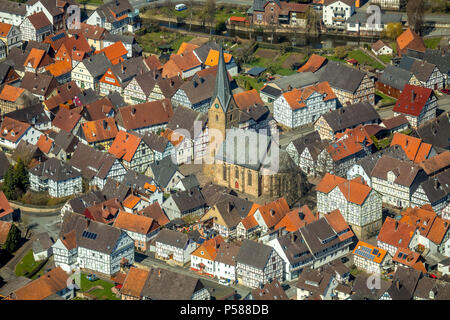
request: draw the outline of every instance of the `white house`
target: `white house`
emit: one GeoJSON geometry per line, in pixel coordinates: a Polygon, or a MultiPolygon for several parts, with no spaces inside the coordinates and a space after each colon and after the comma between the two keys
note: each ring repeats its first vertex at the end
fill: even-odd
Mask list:
{"type": "Polygon", "coordinates": [[[344,29],[346,20],[355,12],[355,0],[325,0],[323,6],[323,22],[327,27],[331,28],[344,29]]]}
{"type": "Polygon", "coordinates": [[[407,118],[412,128],[417,129],[422,124],[428,121],[436,118],[437,99],[432,89],[406,84],[402,92],[393,109],[394,117],[403,114],[407,118]]]}
{"type": "Polygon", "coordinates": [[[2,147],[10,150],[14,150],[22,140],[27,142],[33,145],[36,145],[42,133],[34,128],[30,124],[13,119],[8,117],[4,117],[3,121],[0,128],[0,147],[2,147]]]}
{"type": "Polygon", "coordinates": [[[11,24],[17,27],[21,25],[27,14],[26,6],[24,3],[8,1],[6,0],[2,0],[0,3],[0,22],[11,24]]]}
{"type": "Polygon", "coordinates": [[[61,267],[67,272],[77,267],[82,268],[89,269],[95,272],[111,275],[120,271],[121,263],[126,262],[130,264],[134,264],[134,241],[127,233],[109,225],[89,220],[83,216],[75,213],[69,213],[64,216],[60,236],[53,246],[53,250],[55,265],[61,267]]]}
{"type": "Polygon", "coordinates": [[[359,178],[351,180],[347,180],[338,176],[333,175],[326,173],[324,177],[317,186],[317,207],[319,213],[327,213],[339,209],[343,216],[346,222],[350,224],[358,238],[368,238],[377,233],[381,227],[382,219],[382,197],[380,193],[368,186],[359,178]]]}
{"type": "Polygon", "coordinates": [[[363,270],[370,274],[381,274],[388,270],[393,266],[392,261],[392,257],[386,250],[376,247],[364,242],[359,241],[352,253],[353,253],[353,257],[355,266],[359,269],[363,270]]]}
{"type": "Polygon", "coordinates": [[[52,254],[53,250],[52,249],[53,242],[49,236],[48,233],[44,232],[36,235],[35,239],[32,244],[33,256],[34,260],[36,261],[40,261],[49,258],[52,254]]]}
{"type": "Polygon", "coordinates": [[[393,49],[387,44],[383,41],[381,40],[379,40],[373,44],[371,48],[372,52],[376,55],[390,55],[393,53],[393,49]]]}
{"type": "Polygon", "coordinates": [[[22,37],[23,41],[33,40],[34,41],[41,42],[49,35],[53,32],[53,26],[46,16],[43,12],[39,12],[26,17],[20,26],[20,30],[22,37]]]}
{"type": "Polygon", "coordinates": [[[100,80],[101,78],[106,72],[111,65],[110,61],[103,53],[99,53],[83,60],[74,67],[71,72],[71,79],[75,81],[79,88],[84,89],[91,89],[95,91],[95,92],[99,92],[100,80]]]}
{"type": "Polygon", "coordinates": [[[402,222],[397,221],[387,216],[377,237],[377,246],[389,252],[389,253],[393,258],[398,248],[414,249],[418,242],[419,233],[416,227],[402,222]]]}
{"type": "Polygon", "coordinates": [[[30,189],[37,192],[48,191],[49,195],[57,198],[75,195],[82,192],[82,176],[81,172],[55,158],[50,158],[50,159],[36,166],[29,171],[30,189]]]}
{"type": "Polygon", "coordinates": [[[135,248],[142,251],[147,251],[150,247],[150,241],[157,235],[160,230],[160,225],[155,221],[151,218],[141,215],[120,211],[115,220],[113,226],[122,230],[126,232],[134,241],[135,248]]]}
{"type": "Polygon", "coordinates": [[[320,83],[300,89],[295,88],[290,91],[284,93],[277,99],[273,102],[273,114],[275,120],[291,128],[293,128],[315,122],[321,115],[331,110],[335,110],[338,99],[327,82],[320,82],[320,83]]]}
{"type": "Polygon", "coordinates": [[[190,261],[191,253],[195,250],[197,246],[194,240],[189,238],[187,234],[168,229],[162,229],[158,234],[155,239],[155,249],[156,247],[155,257],[158,259],[169,261],[181,266],[190,261]]]}
{"type": "Polygon", "coordinates": [[[283,261],[279,255],[271,246],[245,239],[243,242],[236,259],[237,262],[236,267],[236,272],[238,280],[238,283],[253,288],[257,288],[275,279],[283,282],[283,261]]]}

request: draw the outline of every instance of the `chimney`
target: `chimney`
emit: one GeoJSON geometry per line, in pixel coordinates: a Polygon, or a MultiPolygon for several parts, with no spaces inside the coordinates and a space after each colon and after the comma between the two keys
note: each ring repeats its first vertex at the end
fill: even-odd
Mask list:
{"type": "Polygon", "coordinates": [[[291,243],[294,243],[296,239],[296,235],[293,233],[291,233],[291,243]]]}
{"type": "Polygon", "coordinates": [[[440,188],[440,184],[438,180],[436,178],[434,181],[434,187],[436,190],[440,188]]]}
{"type": "Polygon", "coordinates": [[[399,223],[397,222],[399,221],[395,221],[395,231],[397,231],[399,223]]]}
{"type": "Polygon", "coordinates": [[[274,209],[270,209],[270,213],[272,217],[273,216],[275,215],[275,210],[274,209]]]}
{"type": "Polygon", "coordinates": [[[415,94],[414,90],[410,91],[412,92],[411,98],[412,98],[411,102],[414,102],[416,98],[416,92],[415,94]]]}
{"type": "Polygon", "coordinates": [[[125,68],[123,64],[121,64],[121,70],[122,74],[125,73],[125,68]]]}
{"type": "Polygon", "coordinates": [[[397,279],[395,283],[397,289],[400,289],[400,281],[397,279]]]}
{"type": "Polygon", "coordinates": [[[136,108],[133,107],[131,111],[132,116],[135,116],[136,112],[136,108]]]}

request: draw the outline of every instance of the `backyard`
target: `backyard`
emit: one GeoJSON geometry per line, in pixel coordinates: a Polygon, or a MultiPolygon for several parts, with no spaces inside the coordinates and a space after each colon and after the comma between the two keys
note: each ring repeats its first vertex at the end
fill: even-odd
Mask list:
{"type": "Polygon", "coordinates": [[[425,46],[430,49],[437,49],[437,47],[439,44],[441,40],[441,37],[436,37],[438,38],[432,38],[424,39],[425,46]]]}
{"type": "Polygon", "coordinates": [[[87,293],[99,299],[104,300],[120,300],[110,289],[114,287],[114,283],[110,282],[100,279],[93,281],[88,280],[87,274],[81,274],[81,286],[80,291],[83,293],[87,293]]]}
{"type": "Polygon", "coordinates": [[[33,280],[44,274],[45,271],[43,267],[46,261],[35,261],[33,255],[33,251],[31,250],[30,249],[20,262],[16,265],[15,272],[16,276],[20,276],[29,277],[29,275],[33,275],[31,277],[33,280]]]}
{"type": "MultiPolygon", "coordinates": [[[[358,63],[359,65],[364,66],[368,66],[374,69],[378,69],[380,70],[384,69],[384,66],[373,58],[368,55],[361,50],[359,49],[355,49],[353,50],[347,50],[346,53],[345,57],[341,58],[334,55],[325,55],[327,56],[324,56],[330,60],[336,61],[344,63],[348,63],[346,61],[350,59],[355,59],[358,63]]],[[[381,59],[379,59],[383,61],[385,60],[381,59]]],[[[388,63],[390,60],[389,58],[388,63]]]]}

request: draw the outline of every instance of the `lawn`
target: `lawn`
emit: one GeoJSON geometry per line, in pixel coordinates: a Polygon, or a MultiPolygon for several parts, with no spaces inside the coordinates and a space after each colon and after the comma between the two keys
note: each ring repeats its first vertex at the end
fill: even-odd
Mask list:
{"type": "Polygon", "coordinates": [[[439,38],[432,38],[424,39],[425,46],[428,48],[433,49],[437,49],[437,47],[441,40],[441,37],[437,37],[439,38]]]}
{"type": "Polygon", "coordinates": [[[233,78],[237,79],[236,80],[239,86],[243,88],[246,88],[245,83],[247,81],[251,87],[250,89],[254,89],[252,88],[259,90],[264,86],[264,83],[262,82],[258,82],[257,79],[249,76],[243,75],[239,75],[233,78]]]}
{"type": "Polygon", "coordinates": [[[99,6],[103,4],[103,1],[101,0],[80,0],[79,3],[82,4],[88,4],[97,5],[99,6]]]}
{"type": "MultiPolygon", "coordinates": [[[[286,53],[280,56],[277,51],[268,49],[263,49],[259,48],[254,54],[255,59],[250,63],[245,66],[248,67],[263,67],[265,68],[272,67],[273,73],[278,74],[284,76],[290,75],[295,73],[296,71],[289,68],[287,66],[295,62],[302,62],[305,60],[305,56],[301,54],[297,53],[291,52],[286,53]]],[[[258,87],[262,87],[264,83],[259,83],[255,85],[258,87]]]]}
{"type": "Polygon", "coordinates": [[[102,289],[97,289],[89,292],[89,295],[90,294],[96,297],[100,300],[121,300],[115,296],[116,295],[111,292],[111,288],[115,287],[114,286],[114,283],[99,279],[92,282],[87,279],[87,275],[82,273],[81,278],[81,292],[85,292],[89,290],[91,288],[96,286],[100,286],[104,288],[102,289]]]}
{"type": "Polygon", "coordinates": [[[347,56],[348,59],[353,59],[357,60],[360,65],[368,65],[374,68],[379,69],[384,69],[384,66],[371,57],[364,53],[363,51],[359,50],[356,50],[349,52],[347,56]]]}
{"type": "Polygon", "coordinates": [[[384,94],[379,91],[376,91],[376,95],[380,97],[381,99],[381,103],[393,103],[397,100],[396,99],[388,96],[384,94]]]}
{"type": "MultiPolygon", "coordinates": [[[[170,17],[174,18],[179,17],[183,19],[190,19],[191,13],[190,7],[186,10],[178,11],[174,10],[174,8],[163,7],[161,8],[154,8],[146,10],[142,15],[143,18],[149,18],[149,19],[157,17],[170,17]]],[[[215,11],[215,22],[222,22],[226,21],[229,17],[233,16],[246,17],[246,10],[234,8],[227,6],[218,6],[215,11]]],[[[192,16],[193,20],[200,21],[203,10],[203,6],[194,6],[192,12],[192,16]]],[[[100,1],[98,0],[92,0],[95,1],[100,1]]]]}
{"type": "Polygon", "coordinates": [[[382,61],[387,64],[389,64],[392,58],[392,55],[378,55],[377,57],[382,61]]]}
{"type": "MultiPolygon", "coordinates": [[[[29,250],[25,256],[23,258],[16,266],[15,272],[16,276],[25,276],[33,271],[37,267],[38,267],[41,262],[42,261],[35,261],[33,255],[33,251],[29,250]]],[[[43,274],[43,270],[41,268],[40,272],[36,274],[33,278],[33,279],[38,277],[39,273],[40,273],[43,274]]]]}
{"type": "Polygon", "coordinates": [[[141,36],[136,36],[137,41],[141,47],[143,47],[144,51],[151,53],[158,53],[158,47],[162,45],[167,44],[171,45],[175,53],[176,53],[182,42],[187,42],[193,39],[193,36],[184,35],[174,32],[161,31],[155,32],[147,33],[141,36]]]}

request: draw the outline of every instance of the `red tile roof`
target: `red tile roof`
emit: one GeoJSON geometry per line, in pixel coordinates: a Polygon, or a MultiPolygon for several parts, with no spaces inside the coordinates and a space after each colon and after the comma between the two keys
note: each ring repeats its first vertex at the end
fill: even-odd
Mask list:
{"type": "Polygon", "coordinates": [[[402,222],[397,221],[393,218],[387,217],[382,226],[378,235],[377,240],[397,248],[408,248],[411,240],[415,233],[416,227],[402,222]]]}
{"type": "Polygon", "coordinates": [[[339,240],[343,241],[350,238],[354,236],[353,232],[350,228],[347,222],[346,222],[339,209],[336,209],[332,211],[323,215],[326,220],[336,233],[340,233],[346,230],[348,230],[346,232],[338,236],[339,240]]]}
{"type": "Polygon", "coordinates": [[[42,300],[50,296],[59,292],[67,287],[68,274],[60,267],[57,267],[39,277],[38,279],[34,280],[18,290],[14,291],[13,295],[13,299],[18,300],[42,300]]]}
{"type": "Polygon", "coordinates": [[[406,84],[402,92],[393,109],[394,112],[405,114],[417,117],[419,116],[426,103],[430,97],[433,93],[432,89],[410,85],[406,84]]]}
{"type": "Polygon", "coordinates": [[[293,90],[283,93],[283,95],[292,110],[296,110],[307,106],[307,100],[315,91],[321,95],[325,94],[323,101],[328,101],[332,99],[336,99],[336,96],[329,85],[329,83],[325,81],[320,83],[299,89],[295,88],[293,90]]]}
{"type": "Polygon", "coordinates": [[[60,108],[52,122],[52,125],[61,129],[67,132],[71,132],[74,129],[81,118],[81,115],[73,110],[70,110],[66,108],[60,108]]]}
{"type": "Polygon", "coordinates": [[[296,71],[299,72],[315,72],[321,68],[323,64],[327,61],[327,58],[320,56],[321,55],[312,54],[306,63],[296,71]]]}
{"type": "Polygon", "coordinates": [[[128,52],[124,45],[121,41],[119,41],[115,43],[98,51],[95,52],[95,54],[99,54],[99,53],[103,52],[108,59],[114,65],[124,61],[124,56],[128,54],[128,52]]]}
{"type": "Polygon", "coordinates": [[[342,183],[346,182],[347,180],[339,176],[334,175],[329,173],[325,173],[324,177],[322,179],[316,187],[316,191],[328,194],[331,191],[337,186],[342,183]]]}
{"type": "Polygon", "coordinates": [[[3,121],[1,124],[0,133],[0,137],[4,139],[14,143],[18,141],[23,135],[31,126],[27,123],[21,122],[14,119],[8,117],[4,117],[3,121]]]}
{"type": "Polygon", "coordinates": [[[216,258],[218,249],[220,245],[220,244],[224,242],[224,239],[219,235],[213,238],[208,240],[204,242],[195,250],[190,254],[201,258],[211,260],[209,261],[214,261],[216,258]]]}
{"type": "Polygon", "coordinates": [[[395,133],[391,142],[391,146],[398,145],[405,151],[405,153],[410,160],[416,162],[414,163],[419,163],[428,158],[428,154],[429,155],[432,148],[432,144],[424,143],[421,139],[399,133],[395,133]]]}
{"type": "Polygon", "coordinates": [[[141,293],[143,289],[149,274],[149,271],[132,267],[129,271],[126,278],[120,291],[124,295],[139,298],[141,297],[141,293]]]}
{"type": "Polygon", "coordinates": [[[284,197],[282,197],[263,206],[258,209],[268,228],[273,228],[290,210],[289,205],[284,197]]]}
{"type": "Polygon", "coordinates": [[[49,138],[44,134],[40,136],[36,145],[43,153],[48,154],[50,151],[53,144],[53,140],[49,138]]]}
{"type": "Polygon", "coordinates": [[[83,133],[88,143],[99,142],[112,139],[118,135],[118,129],[115,122],[114,118],[106,118],[104,119],[96,120],[83,123],[81,126],[83,133]]]}
{"type": "Polygon", "coordinates": [[[401,34],[396,40],[397,46],[397,51],[400,56],[407,52],[407,48],[417,51],[421,52],[425,52],[426,51],[426,47],[424,42],[422,38],[416,33],[409,28],[401,34]]]}
{"type": "Polygon", "coordinates": [[[142,139],[134,135],[121,130],[117,135],[108,151],[109,153],[113,155],[118,159],[122,159],[128,162],[131,162],[138,147],[142,139]]]}
{"type": "Polygon", "coordinates": [[[294,232],[298,230],[304,226],[318,220],[320,215],[316,214],[314,215],[307,205],[305,205],[299,208],[296,208],[289,212],[278,222],[274,228],[276,230],[283,227],[289,232],[294,232]]]}
{"type": "Polygon", "coordinates": [[[242,92],[233,95],[236,103],[239,108],[239,109],[244,110],[252,106],[257,105],[264,105],[264,103],[261,98],[257,90],[255,89],[254,89],[242,92]]]}
{"type": "Polygon", "coordinates": [[[6,84],[1,91],[0,95],[0,99],[3,100],[11,102],[16,102],[17,99],[24,93],[25,89],[11,86],[7,84],[6,84]]]}
{"type": "Polygon", "coordinates": [[[0,191],[0,218],[12,214],[14,210],[13,210],[8,201],[6,197],[3,192],[4,191],[0,191]]]}
{"type": "Polygon", "coordinates": [[[134,232],[140,234],[145,235],[149,234],[152,230],[152,226],[154,223],[154,219],[141,215],[130,213],[124,211],[120,211],[115,220],[113,226],[117,228],[125,230],[134,232]]]}
{"type": "Polygon", "coordinates": [[[183,42],[180,46],[177,52],[177,54],[179,54],[192,51],[200,47],[198,45],[186,42],[183,42]]]}
{"type": "Polygon", "coordinates": [[[378,264],[380,264],[383,260],[385,257],[387,253],[387,251],[378,247],[372,245],[362,241],[359,241],[357,245],[355,247],[352,253],[355,255],[357,255],[365,259],[369,259],[366,257],[356,253],[357,250],[361,250],[361,247],[365,247],[369,249],[370,249],[371,252],[373,252],[375,248],[378,252],[379,253],[375,256],[374,257],[372,261],[378,264]]]}
{"type": "Polygon", "coordinates": [[[0,221],[0,245],[3,245],[5,242],[7,238],[9,232],[12,226],[12,222],[10,222],[0,221]]]}

